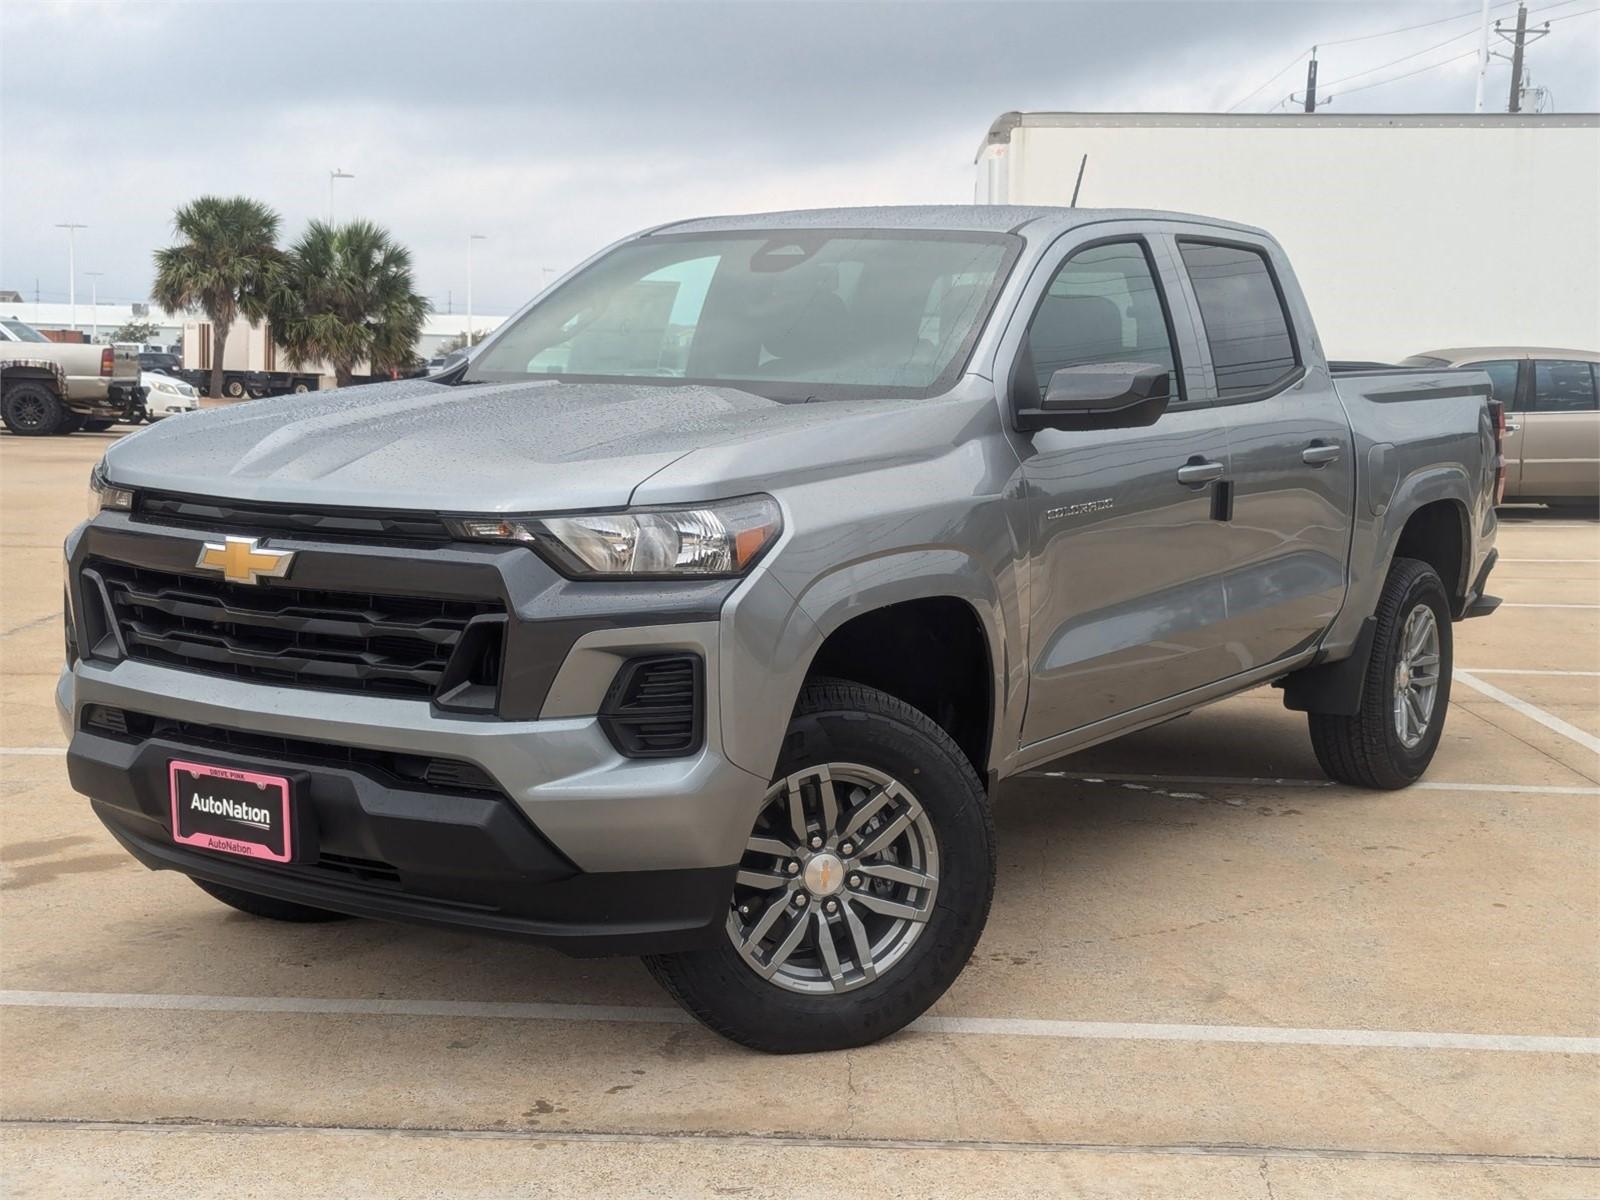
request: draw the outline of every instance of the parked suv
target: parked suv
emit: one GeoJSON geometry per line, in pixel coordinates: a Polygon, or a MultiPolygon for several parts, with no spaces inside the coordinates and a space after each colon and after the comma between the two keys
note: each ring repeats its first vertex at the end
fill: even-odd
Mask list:
{"type": "Polygon", "coordinates": [[[1524,347],[1480,347],[1436,350],[1404,360],[1405,365],[1427,367],[1452,366],[1473,367],[1489,374],[1496,397],[1508,412],[1505,451],[1507,475],[1505,499],[1593,509],[1600,496],[1600,352],[1524,347]]]}
{"type": "Polygon", "coordinates": [[[424,921],[533,937],[577,953],[641,953],[669,993],[714,1030],[765,1051],[859,1046],[901,1028],[936,1000],[967,962],[988,915],[997,867],[990,800],[1001,778],[1261,684],[1280,684],[1332,777],[1364,787],[1402,788],[1428,768],[1447,716],[1453,620],[1489,608],[1500,429],[1483,372],[1433,369],[1331,372],[1283,250],[1262,231],[1202,217],[1110,210],[953,207],[802,212],[696,220],[646,231],[597,255],[492,334],[469,361],[437,376],[197,413],[112,446],[92,479],[92,518],[67,540],[69,660],[57,690],[72,780],[116,838],[147,866],[182,871],[227,906],[290,922],[350,915],[424,921]]]}

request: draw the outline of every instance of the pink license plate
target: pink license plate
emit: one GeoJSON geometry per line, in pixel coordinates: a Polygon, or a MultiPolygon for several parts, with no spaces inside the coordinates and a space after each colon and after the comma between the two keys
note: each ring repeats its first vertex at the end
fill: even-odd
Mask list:
{"type": "Polygon", "coordinates": [[[183,761],[169,763],[173,839],[178,843],[269,862],[289,862],[293,853],[290,813],[290,782],[288,778],[183,761]]]}

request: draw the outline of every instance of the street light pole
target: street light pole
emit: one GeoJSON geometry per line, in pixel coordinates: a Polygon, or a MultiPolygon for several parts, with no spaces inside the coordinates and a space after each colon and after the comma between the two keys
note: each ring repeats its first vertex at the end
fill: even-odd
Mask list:
{"type": "Polygon", "coordinates": [[[85,272],[84,274],[91,279],[92,299],[92,325],[91,342],[96,341],[98,337],[98,317],[97,280],[105,273],[97,271],[85,272]]]}
{"type": "Polygon", "coordinates": [[[473,242],[479,240],[487,240],[486,235],[476,234],[469,234],[467,240],[467,282],[466,305],[466,337],[464,349],[470,350],[473,344],[473,242]]]}
{"type": "Polygon", "coordinates": [[[69,237],[69,290],[70,322],[74,330],[76,330],[75,279],[75,234],[77,230],[87,228],[87,224],[79,223],[57,223],[56,227],[67,229],[69,237]]]}
{"type": "Polygon", "coordinates": [[[352,174],[344,172],[339,168],[334,168],[329,174],[328,219],[330,226],[334,220],[334,185],[336,180],[343,179],[352,179],[356,177],[352,174]]]}

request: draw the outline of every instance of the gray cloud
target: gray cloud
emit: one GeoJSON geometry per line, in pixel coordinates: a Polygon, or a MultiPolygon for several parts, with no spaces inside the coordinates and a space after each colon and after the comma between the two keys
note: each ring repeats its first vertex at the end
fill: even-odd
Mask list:
{"type": "MultiPolygon", "coordinates": [[[[13,4],[0,11],[1,285],[57,298],[67,290],[60,220],[84,221],[78,268],[105,271],[101,295],[140,299],[148,289],[150,250],[168,240],[171,208],[201,191],[248,192],[280,208],[288,236],[327,206],[327,171],[339,165],[358,177],[339,184],[338,211],[382,220],[415,250],[422,287],[440,306],[464,304],[466,233],[488,233],[478,252],[478,309],[509,309],[537,288],[544,273],[635,227],[703,212],[855,202],[965,201],[971,197],[971,154],[991,119],[1006,109],[1219,109],[1239,98],[1310,43],[1455,15],[1469,3],[691,3],[603,4],[246,2],[13,4]],[[66,45],[76,66],[65,89],[59,72],[66,45]]],[[[1565,111],[1597,108],[1592,17],[1563,24],[1530,59],[1565,111]]],[[[1468,61],[1336,100],[1347,111],[1461,110],[1470,104],[1473,65],[1468,61]]],[[[1324,79],[1359,71],[1472,29],[1469,19],[1323,52],[1324,79]]],[[[1300,82],[1297,67],[1248,106],[1264,111],[1300,82]]],[[[1411,61],[1423,66],[1474,44],[1470,37],[1411,61]]],[[[1398,66],[1351,83],[1378,81],[1407,69],[1398,66]]],[[[1505,70],[1495,68],[1494,99],[1503,96],[1505,70]]]]}

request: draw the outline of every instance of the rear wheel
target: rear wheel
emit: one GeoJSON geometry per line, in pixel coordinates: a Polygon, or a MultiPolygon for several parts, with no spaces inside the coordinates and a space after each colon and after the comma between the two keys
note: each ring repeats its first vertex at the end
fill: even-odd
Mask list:
{"type": "Polygon", "coordinates": [[[23,380],[6,387],[0,403],[0,419],[11,433],[21,436],[48,436],[58,431],[68,415],[56,394],[42,382],[23,380]]]}
{"type": "Polygon", "coordinates": [[[1355,786],[1384,789],[1402,788],[1420,778],[1436,753],[1446,716],[1451,682],[1452,638],[1448,597],[1440,577],[1431,566],[1419,560],[1396,558],[1381,594],[1376,614],[1377,624],[1359,712],[1352,716],[1318,713],[1309,714],[1310,733],[1318,762],[1331,778],[1355,786]]]}
{"type": "Polygon", "coordinates": [[[247,393],[246,385],[240,380],[232,379],[225,382],[222,387],[223,395],[229,398],[238,399],[245,397],[247,393]]]}
{"type": "Polygon", "coordinates": [[[213,898],[230,907],[253,916],[292,923],[320,923],[349,919],[349,915],[302,905],[292,902],[249,892],[194,877],[191,881],[213,898]]]}
{"type": "Polygon", "coordinates": [[[869,1044],[905,1026],[935,1002],[965,966],[986,922],[995,878],[994,832],[986,793],[971,764],[949,736],[926,715],[881,692],[852,683],[821,680],[806,687],[788,731],[778,772],[747,843],[720,943],[710,949],[646,959],[649,969],[680,1004],[709,1028],[748,1047],[778,1053],[823,1051],[869,1044]]]}

